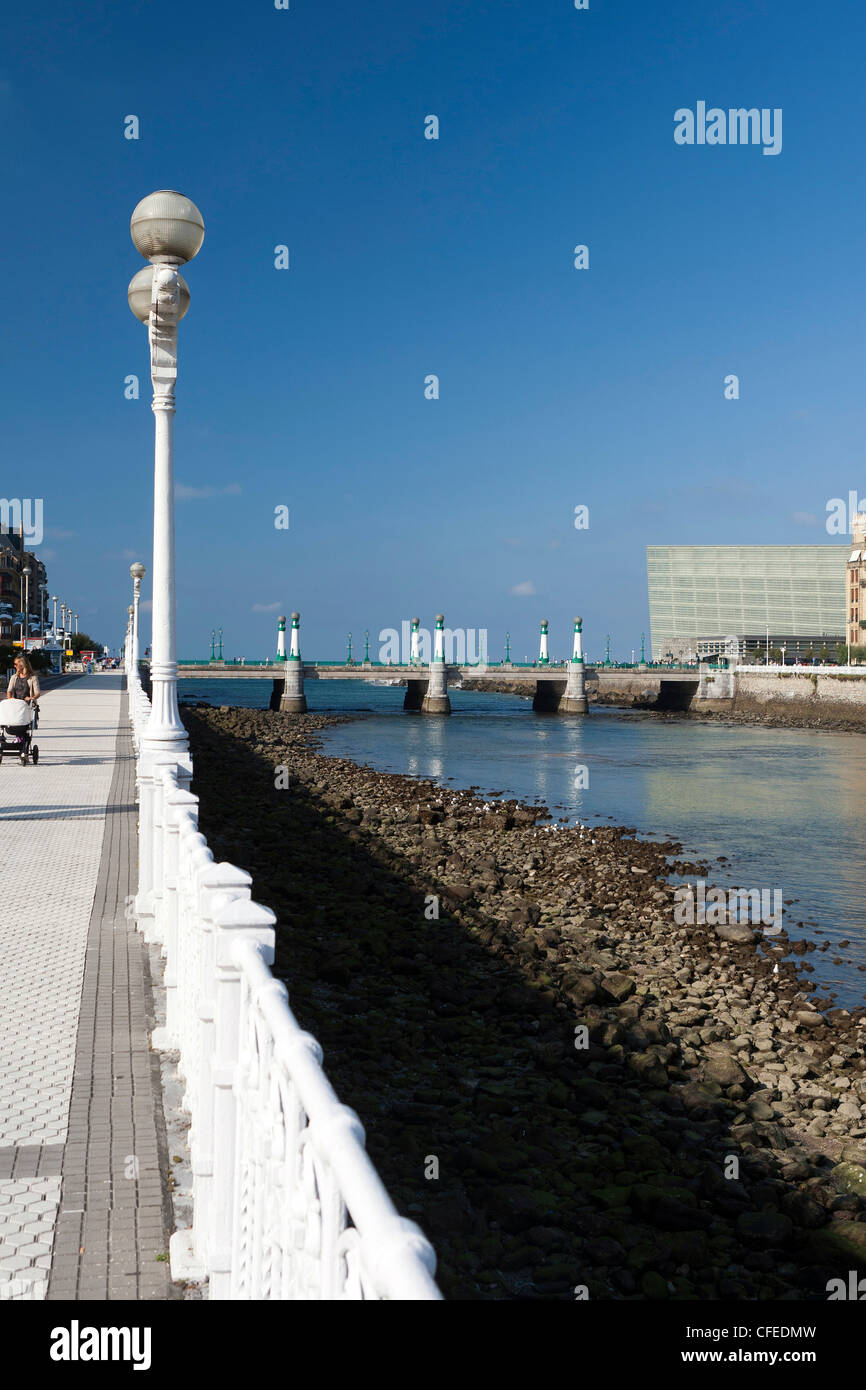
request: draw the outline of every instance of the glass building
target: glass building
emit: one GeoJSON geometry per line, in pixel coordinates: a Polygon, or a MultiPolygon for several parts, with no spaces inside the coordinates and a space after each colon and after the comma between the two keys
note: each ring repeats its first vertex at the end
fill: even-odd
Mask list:
{"type": "Polygon", "coordinates": [[[669,652],[678,658],[727,650],[740,655],[765,648],[769,629],[769,645],[786,649],[786,655],[844,642],[846,634],[846,569],[850,553],[848,545],[750,546],[709,545],[687,546],[647,546],[647,571],[653,660],[664,660],[669,652]]]}

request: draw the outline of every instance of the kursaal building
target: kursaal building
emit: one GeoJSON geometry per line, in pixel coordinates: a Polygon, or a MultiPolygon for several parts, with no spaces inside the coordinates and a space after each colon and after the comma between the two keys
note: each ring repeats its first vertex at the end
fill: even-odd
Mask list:
{"type": "Polygon", "coordinates": [[[849,631],[847,595],[850,546],[846,545],[747,546],[715,545],[647,547],[647,572],[653,660],[688,659],[720,653],[741,657],[764,653],[768,643],[791,656],[845,642],[849,631]]]}

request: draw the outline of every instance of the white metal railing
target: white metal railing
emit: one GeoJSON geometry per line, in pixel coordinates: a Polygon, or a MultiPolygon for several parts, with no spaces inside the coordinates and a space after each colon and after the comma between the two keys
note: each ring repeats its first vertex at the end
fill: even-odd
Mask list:
{"type": "Polygon", "coordinates": [[[782,673],[800,676],[819,675],[831,676],[848,674],[866,677],[866,666],[821,664],[811,665],[782,665],[777,663],[761,664],[736,663],[730,667],[733,672],[763,674],[782,673]]]}
{"type": "Polygon", "coordinates": [[[270,1300],[439,1300],[433,1247],[415,1223],[399,1216],[364,1147],[364,1132],[357,1114],[339,1102],[323,1070],[319,1042],[300,1027],[289,1006],[286,989],[272,974],[275,914],[251,900],[250,874],[228,863],[217,863],[198,829],[198,798],[188,791],[189,767],[141,748],[150,706],[127,642],[126,664],[140,806],[138,924],[146,938],[159,943],[165,960],[166,1025],[153,1036],[153,1046],[177,1051],[191,1125],[189,1138],[193,1183],[193,1225],[171,1237],[171,1271],[176,1278],[208,1278],[210,1298],[270,1300]]]}

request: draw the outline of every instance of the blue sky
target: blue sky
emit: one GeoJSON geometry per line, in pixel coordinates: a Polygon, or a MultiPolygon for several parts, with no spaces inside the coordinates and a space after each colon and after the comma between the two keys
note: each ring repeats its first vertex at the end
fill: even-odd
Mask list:
{"type": "Polygon", "coordinates": [[[582,612],[590,656],[613,634],[613,655],[628,656],[647,626],[646,543],[837,543],[824,529],[827,499],[865,488],[864,439],[864,187],[862,73],[866,18],[861,4],[771,0],[699,6],[692,0],[591,0],[588,12],[565,0],[377,0],[217,3],[89,3],[83,12],[54,0],[5,16],[0,72],[7,290],[2,352],[6,494],[44,498],[48,579],[97,637],[116,644],[122,632],[132,558],[149,564],[153,441],[145,333],[126,308],[126,284],[142,263],[128,236],[131,208],[153,188],[178,187],[199,205],[207,225],[203,250],[185,270],[193,305],[182,324],[176,446],[179,653],[206,656],[211,627],[223,625],[228,656],[273,651],[276,613],[300,609],[305,656],[342,654],[346,636],[445,611],[448,627],[488,628],[491,659],[511,630],[515,656],[536,651],[539,618],[550,618],[552,654],[567,651],[572,615],[582,612]],[[676,146],[674,111],[708,105],[783,108],[783,152],[773,158],[754,146],[676,146]],[[573,269],[575,244],[589,245],[590,269],[573,269]],[[128,373],[141,376],[141,399],[123,398],[128,373]],[[290,270],[274,269],[275,245],[289,245],[290,270]],[[740,400],[723,398],[727,374],[740,376],[740,400]],[[274,529],[274,507],[290,507],[290,530],[274,529]],[[576,505],[590,507],[589,530],[574,530],[576,505]],[[139,116],[140,139],[124,139],[126,115],[139,116]],[[423,138],[428,114],[440,118],[439,141],[423,138]],[[424,380],[439,375],[440,399],[425,400],[424,380]]]}

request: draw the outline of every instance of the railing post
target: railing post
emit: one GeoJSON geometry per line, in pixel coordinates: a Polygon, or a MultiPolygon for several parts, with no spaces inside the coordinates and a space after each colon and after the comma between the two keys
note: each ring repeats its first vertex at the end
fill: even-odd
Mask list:
{"type": "Polygon", "coordinates": [[[139,892],[136,903],[136,916],[146,941],[161,941],[161,902],[163,891],[163,826],[166,771],[174,774],[172,785],[181,783],[181,767],[171,753],[142,754],[139,762],[141,790],[140,809],[139,892]]]}
{"type": "Polygon", "coordinates": [[[213,1188],[215,1137],[214,1132],[214,1070],[216,973],[214,932],[216,915],[238,898],[249,903],[251,878],[249,874],[225,862],[211,864],[198,875],[200,910],[200,949],[197,1010],[198,1028],[198,1053],[193,1062],[197,1077],[189,1138],[194,1192],[194,1208],[192,1241],[195,1257],[209,1269],[209,1257],[213,1242],[213,1188]]]}
{"type": "Polygon", "coordinates": [[[233,1268],[236,1256],[234,1246],[237,1163],[237,1087],[240,1049],[240,1011],[241,971],[234,951],[238,941],[252,942],[263,948],[263,957],[269,964],[273,963],[276,916],[270,909],[251,901],[238,899],[217,912],[215,919],[215,1028],[212,1074],[213,1096],[213,1175],[211,1241],[207,1260],[210,1278],[210,1298],[227,1299],[231,1297],[233,1268]]]}
{"type": "Polygon", "coordinates": [[[186,1084],[181,1106],[192,1113],[198,1076],[199,1033],[200,1029],[197,1011],[199,987],[201,944],[201,915],[199,897],[199,877],[214,864],[213,856],[203,835],[188,820],[183,819],[179,825],[178,914],[176,993],[179,1039],[179,1074],[186,1084]]]}
{"type": "Polygon", "coordinates": [[[185,790],[176,788],[167,793],[165,801],[164,854],[163,866],[164,880],[162,952],[165,962],[163,981],[165,993],[165,1026],[152,1034],[152,1046],[159,1050],[175,1049],[180,1046],[182,1031],[178,985],[179,970],[180,858],[181,824],[189,832],[195,833],[197,829],[198,798],[185,790]]]}

